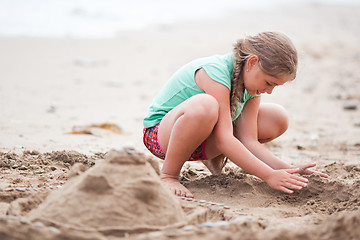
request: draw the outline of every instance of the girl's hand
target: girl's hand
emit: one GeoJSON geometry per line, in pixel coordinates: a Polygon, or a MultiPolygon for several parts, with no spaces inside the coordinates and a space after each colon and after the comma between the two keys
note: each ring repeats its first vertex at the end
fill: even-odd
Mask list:
{"type": "Polygon", "coordinates": [[[306,164],[301,164],[294,167],[294,169],[299,169],[299,171],[298,173],[302,175],[310,175],[314,174],[315,175],[319,175],[319,176],[327,179],[328,177],[329,179],[329,175],[326,174],[321,172],[309,169],[309,168],[317,166],[316,165],[316,163],[304,163],[306,164]]]}
{"type": "Polygon", "coordinates": [[[301,190],[302,188],[307,186],[308,179],[295,175],[295,173],[297,173],[301,170],[297,168],[298,169],[290,169],[274,170],[272,174],[267,177],[267,178],[263,180],[271,187],[278,190],[282,191],[286,193],[293,193],[292,189],[297,190],[301,190]]]}

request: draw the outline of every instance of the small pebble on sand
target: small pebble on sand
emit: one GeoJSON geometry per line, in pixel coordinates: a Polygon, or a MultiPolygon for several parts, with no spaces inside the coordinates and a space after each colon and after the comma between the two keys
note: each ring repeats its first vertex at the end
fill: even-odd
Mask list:
{"type": "Polygon", "coordinates": [[[187,225],[189,226],[185,226],[181,229],[183,230],[188,231],[194,230],[196,227],[192,225],[187,225]]]}
{"type": "Polygon", "coordinates": [[[348,110],[356,110],[357,108],[357,103],[358,102],[354,101],[349,100],[349,101],[344,102],[343,107],[343,109],[348,110]]]}
{"type": "Polygon", "coordinates": [[[220,221],[212,223],[214,224],[214,227],[225,227],[229,225],[229,223],[225,221],[220,221]]]}
{"type": "Polygon", "coordinates": [[[15,190],[21,192],[25,192],[26,190],[26,188],[20,187],[16,187],[15,190]]]}
{"type": "Polygon", "coordinates": [[[207,222],[197,225],[201,228],[213,228],[216,226],[212,223],[210,222],[207,222]]]}
{"type": "Polygon", "coordinates": [[[60,232],[60,230],[54,227],[49,227],[48,230],[54,233],[59,234],[60,232]]]}
{"type": "Polygon", "coordinates": [[[235,212],[236,214],[242,216],[246,216],[248,214],[244,212],[235,212]]]}
{"type": "Polygon", "coordinates": [[[41,222],[37,222],[33,225],[35,225],[35,227],[39,228],[43,228],[46,226],[41,222]]]}

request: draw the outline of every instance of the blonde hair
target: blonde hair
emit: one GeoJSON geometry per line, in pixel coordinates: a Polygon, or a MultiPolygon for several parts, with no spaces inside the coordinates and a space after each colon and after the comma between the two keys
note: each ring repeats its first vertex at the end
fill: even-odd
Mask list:
{"type": "Polygon", "coordinates": [[[293,44],[289,38],[283,34],[275,32],[263,32],[253,36],[249,36],[245,38],[238,40],[234,46],[234,64],[231,82],[230,103],[231,115],[234,116],[238,102],[240,102],[243,96],[244,88],[243,72],[248,58],[254,55],[258,56],[260,69],[266,74],[277,78],[283,76],[289,76],[291,80],[295,79],[296,75],[298,58],[297,60],[297,52],[293,44]]]}

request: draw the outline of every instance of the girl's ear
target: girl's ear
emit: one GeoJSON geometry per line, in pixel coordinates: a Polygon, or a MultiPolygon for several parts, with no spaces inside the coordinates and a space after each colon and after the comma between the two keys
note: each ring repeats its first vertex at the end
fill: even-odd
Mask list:
{"type": "Polygon", "coordinates": [[[246,66],[246,71],[250,71],[255,65],[256,67],[256,64],[258,64],[259,59],[257,55],[253,55],[251,56],[247,59],[246,66]]]}

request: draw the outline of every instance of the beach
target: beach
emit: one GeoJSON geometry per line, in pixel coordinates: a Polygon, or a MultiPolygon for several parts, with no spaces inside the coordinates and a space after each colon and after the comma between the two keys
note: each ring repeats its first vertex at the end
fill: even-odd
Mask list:
{"type": "Polygon", "coordinates": [[[342,239],[359,239],[360,205],[360,67],[360,6],[316,3],[295,4],[271,8],[235,9],[227,14],[212,18],[162,22],[136,29],[119,30],[114,36],[101,38],[18,36],[0,36],[0,172],[0,235],[2,239],[210,239],[342,239]],[[293,194],[285,194],[272,189],[259,179],[243,171],[230,162],[225,167],[226,174],[213,177],[201,162],[186,162],[181,173],[181,181],[195,195],[194,199],[179,199],[164,192],[156,173],[162,163],[148,152],[142,142],[143,118],[154,96],[177,69],[193,59],[232,51],[232,46],[238,38],[269,30],[283,32],[292,39],[299,52],[299,70],[295,80],[275,89],[272,94],[262,96],[262,101],[279,103],[287,109],[290,121],[289,129],[283,136],[266,145],[276,156],[292,165],[311,162],[317,162],[316,169],[330,174],[329,182],[317,176],[310,176],[308,187],[293,194]],[[168,199],[173,199],[173,208],[162,212],[163,205],[171,204],[168,199]],[[135,215],[139,218],[131,224],[124,224],[135,215]],[[104,206],[97,208],[98,201],[104,198],[104,206]],[[110,205],[118,215],[106,211],[110,205]],[[107,212],[112,221],[101,221],[100,216],[107,220],[107,212]],[[72,205],[67,201],[59,199],[76,199],[72,205]],[[80,209],[76,214],[72,214],[72,209],[80,209]],[[154,223],[163,217],[162,224],[154,223]]]}

